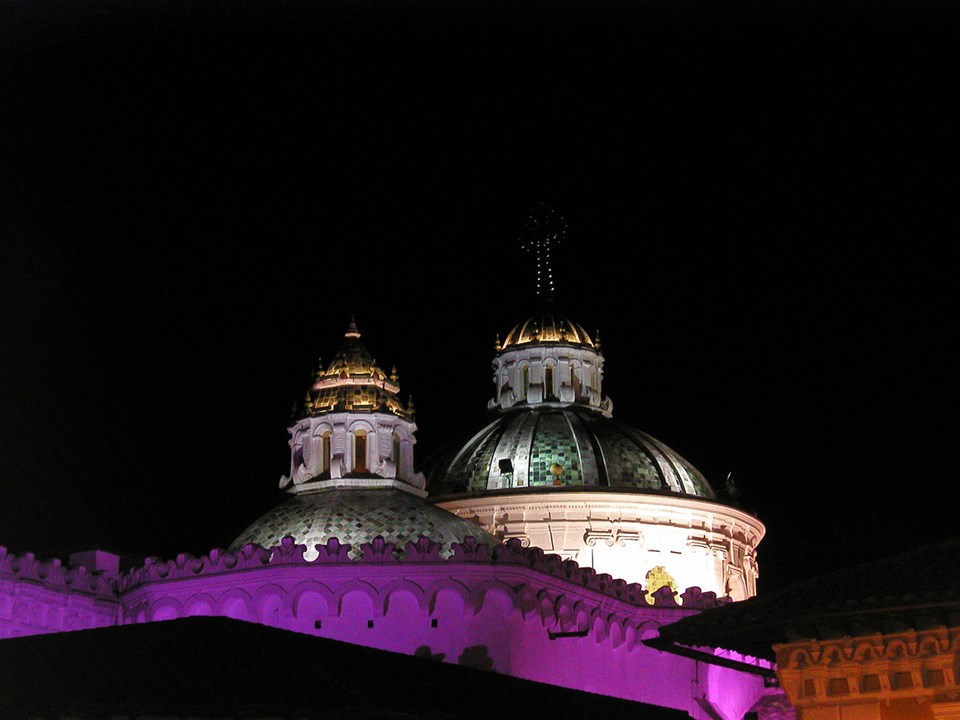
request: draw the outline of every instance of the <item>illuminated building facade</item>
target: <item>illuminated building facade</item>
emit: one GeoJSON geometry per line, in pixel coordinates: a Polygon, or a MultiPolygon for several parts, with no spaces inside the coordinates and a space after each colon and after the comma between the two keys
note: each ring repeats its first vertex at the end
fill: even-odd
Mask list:
{"type": "MultiPolygon", "coordinates": [[[[362,346],[356,325],[351,321],[339,353],[318,375],[290,429],[291,467],[280,483],[289,497],[253,523],[225,550],[216,548],[200,558],[184,554],[167,561],[149,557],[142,566],[121,573],[115,556],[100,551],[71,556],[69,565],[0,552],[0,638],[216,615],[410,655],[421,655],[532,680],[681,710],[700,720],[739,720],[764,697],[763,661],[725,652],[726,666],[708,664],[647,646],[660,627],[726,602],[715,590],[692,587],[677,593],[664,573],[644,585],[619,578],[513,537],[502,543],[472,519],[461,517],[425,500],[424,476],[413,471],[414,420],[412,404],[400,402],[397,374],[386,375],[362,346]]],[[[571,354],[582,363],[578,368],[558,354],[553,394],[543,386],[549,351],[540,365],[531,361],[533,348],[518,343],[518,355],[501,354],[501,364],[530,368],[527,391],[543,393],[539,402],[524,401],[509,384],[499,395],[531,404],[525,412],[605,413],[610,410],[599,391],[599,353],[576,325],[579,341],[571,354]],[[558,405],[570,393],[589,410],[558,405]],[[582,380],[583,385],[565,384],[560,374],[582,380]]],[[[542,487],[543,478],[564,478],[542,462],[523,476],[523,490],[542,487]]],[[[682,465],[671,481],[707,491],[689,466],[682,465]]],[[[692,491],[690,503],[704,502],[692,491]]]]}
{"type": "MultiPolygon", "coordinates": [[[[166,562],[147,557],[142,566],[121,573],[114,556],[97,551],[72,557],[70,566],[0,552],[0,638],[216,615],[404,654],[424,656],[540,682],[675,709],[697,720],[739,720],[762,704],[772,663],[727,650],[693,657],[652,647],[662,626],[756,593],[756,548],[765,530],[755,518],[717,499],[710,485],[692,465],[659,441],[613,420],[611,401],[602,394],[603,360],[600,345],[579,325],[546,309],[518,326],[495,348],[493,420],[430,472],[431,503],[425,476],[414,469],[415,424],[413,402],[402,402],[396,368],[387,375],[363,346],[358,328],[351,319],[338,354],[316,376],[290,428],[291,469],[279,482],[288,497],[255,521],[228,546],[198,558],[184,554],[166,562]]],[[[562,238],[563,219],[549,210],[530,217],[523,244],[537,258],[537,295],[552,298],[551,248],[562,238]]]]}

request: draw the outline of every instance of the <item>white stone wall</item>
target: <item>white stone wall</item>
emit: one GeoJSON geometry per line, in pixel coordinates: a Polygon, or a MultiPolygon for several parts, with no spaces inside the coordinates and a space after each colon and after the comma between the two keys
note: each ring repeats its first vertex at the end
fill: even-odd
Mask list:
{"type": "Polygon", "coordinates": [[[643,494],[590,492],[574,493],[519,493],[515,492],[439,502],[438,506],[466,518],[477,518],[486,530],[504,539],[517,538],[525,545],[537,547],[626,581],[646,584],[647,573],[659,566],[675,579],[678,588],[695,587],[740,601],[755,595],[758,572],[756,549],[765,532],[764,525],[751,515],[718,503],[692,498],[643,494]]]}
{"type": "Polygon", "coordinates": [[[424,487],[422,475],[414,472],[415,423],[388,413],[361,413],[341,412],[303,418],[290,427],[291,473],[280,480],[283,487],[292,483],[295,487],[309,482],[328,472],[330,480],[336,480],[357,471],[358,466],[365,465],[367,472],[388,479],[396,479],[418,487],[424,487]],[[366,454],[364,463],[359,463],[355,455],[357,431],[366,433],[366,454]],[[324,467],[324,437],[329,444],[329,467],[324,467]],[[395,435],[398,439],[399,458],[395,457],[395,435]]]}
{"type": "Polygon", "coordinates": [[[602,398],[603,356],[591,348],[559,343],[543,343],[526,345],[505,351],[497,355],[493,361],[495,395],[488,405],[490,409],[508,409],[522,403],[533,405],[544,403],[568,404],[573,403],[604,409],[608,412],[612,409],[609,399],[602,398]],[[548,384],[546,369],[549,365],[552,369],[552,378],[548,384]]]}

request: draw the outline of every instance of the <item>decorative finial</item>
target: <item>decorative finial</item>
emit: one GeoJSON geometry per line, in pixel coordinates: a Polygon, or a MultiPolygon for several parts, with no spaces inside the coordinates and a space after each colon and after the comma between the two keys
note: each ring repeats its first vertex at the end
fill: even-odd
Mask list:
{"type": "Polygon", "coordinates": [[[322,357],[318,357],[317,365],[317,369],[314,376],[318,379],[323,375],[324,371],[322,357]]]}
{"type": "Polygon", "coordinates": [[[394,384],[398,383],[399,379],[397,368],[395,364],[392,366],[391,373],[389,378],[394,384]]]}
{"type": "Polygon", "coordinates": [[[597,330],[594,339],[594,345],[597,351],[601,351],[602,345],[599,328],[597,330]]]}
{"type": "Polygon", "coordinates": [[[361,337],[356,324],[354,315],[351,315],[349,324],[346,332],[344,337],[351,338],[357,338],[361,337]]]}
{"type": "Polygon", "coordinates": [[[408,398],[407,406],[406,408],[406,412],[411,415],[414,414],[415,408],[412,393],[408,398]]]}
{"type": "Polygon", "coordinates": [[[499,337],[499,333],[497,333],[495,339],[495,351],[498,352],[502,349],[502,345],[501,341],[499,337]]]}
{"type": "Polygon", "coordinates": [[[567,223],[564,217],[548,205],[541,203],[530,215],[520,234],[521,248],[534,254],[536,261],[536,294],[539,299],[553,300],[555,293],[555,284],[553,276],[551,260],[551,251],[565,239],[567,228],[567,223]]]}
{"type": "Polygon", "coordinates": [[[304,402],[304,406],[307,412],[312,413],[314,406],[314,404],[309,390],[308,389],[304,402]]]}

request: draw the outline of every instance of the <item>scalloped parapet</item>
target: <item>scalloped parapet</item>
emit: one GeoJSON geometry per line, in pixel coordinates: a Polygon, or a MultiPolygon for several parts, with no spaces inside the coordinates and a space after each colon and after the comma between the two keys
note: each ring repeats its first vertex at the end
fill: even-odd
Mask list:
{"type": "Polygon", "coordinates": [[[451,543],[452,555],[448,558],[442,557],[440,544],[423,535],[415,542],[408,542],[402,550],[381,536],[361,545],[359,558],[350,558],[351,544],[342,544],[335,538],[314,546],[316,554],[311,560],[307,556],[307,547],[288,536],[279,545],[269,548],[248,544],[234,554],[218,548],[199,558],[183,553],[168,562],[148,557],[143,565],[122,575],[117,582],[117,591],[124,593],[144,584],[170,580],[220,574],[234,571],[286,565],[438,563],[484,563],[498,565],[519,565],[635,605],[652,604],[660,608],[709,609],[728,602],[731,598],[718,598],[714,592],[702,592],[699,587],[692,587],[679,594],[682,605],[677,600],[678,594],[666,586],[649,593],[642,585],[618,580],[555,554],[546,553],[540,548],[523,546],[519,539],[511,539],[492,548],[469,537],[462,543],[451,543]]]}
{"type": "Polygon", "coordinates": [[[730,598],[719,598],[712,592],[702,592],[699,587],[692,587],[679,594],[666,586],[650,592],[641,585],[620,580],[534,547],[524,547],[519,539],[511,539],[492,548],[469,537],[462,543],[452,543],[452,556],[443,558],[440,544],[423,535],[415,542],[408,542],[402,550],[380,536],[361,545],[359,559],[350,558],[351,544],[342,544],[336,537],[314,547],[316,554],[311,560],[307,558],[307,547],[288,536],[271,549],[250,543],[234,553],[216,547],[200,558],[182,552],[170,561],[148,556],[142,565],[119,575],[92,571],[83,566],[66,566],[58,559],[39,561],[33,553],[11,554],[0,545],[0,577],[37,583],[54,590],[79,592],[112,599],[143,584],[284,565],[439,563],[479,562],[500,565],[520,565],[630,603],[639,605],[652,599],[659,608],[675,607],[709,609],[730,602],[730,598]]]}
{"type": "Polygon", "coordinates": [[[65,565],[58,559],[39,561],[33,553],[28,552],[21,555],[11,554],[6,547],[0,545],[0,579],[9,579],[37,583],[47,588],[63,592],[77,592],[112,598],[116,595],[117,576],[103,571],[92,571],[82,565],[65,565]]]}

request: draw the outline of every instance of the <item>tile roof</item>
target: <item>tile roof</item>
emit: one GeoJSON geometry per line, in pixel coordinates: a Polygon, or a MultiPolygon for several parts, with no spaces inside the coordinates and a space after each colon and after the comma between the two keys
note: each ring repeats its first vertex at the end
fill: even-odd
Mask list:
{"type": "Polygon", "coordinates": [[[734,603],[683,619],[661,629],[661,639],[681,645],[720,647],[767,659],[775,659],[772,645],[807,639],[825,639],[928,629],[938,627],[960,627],[960,540],[960,536],[939,543],[922,546],[896,555],[798,582],[782,590],[734,603]]]}

